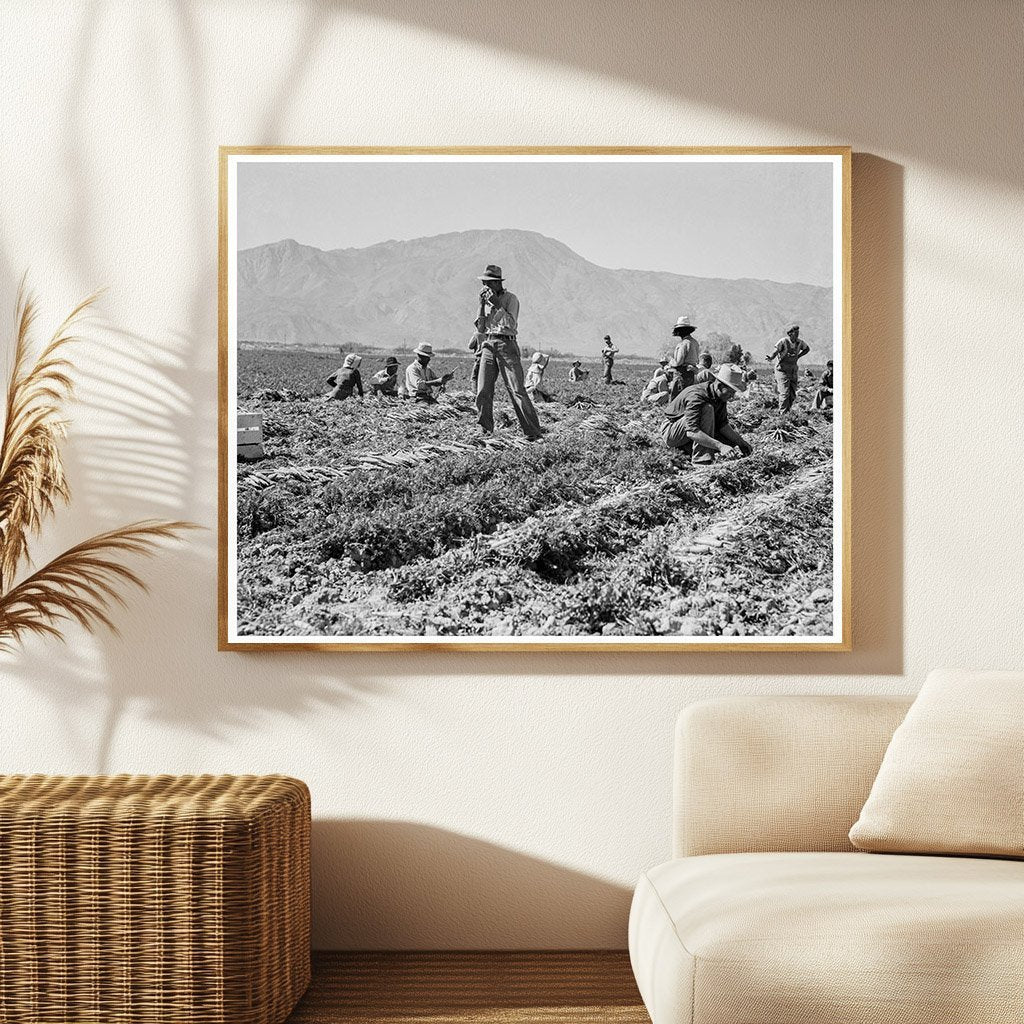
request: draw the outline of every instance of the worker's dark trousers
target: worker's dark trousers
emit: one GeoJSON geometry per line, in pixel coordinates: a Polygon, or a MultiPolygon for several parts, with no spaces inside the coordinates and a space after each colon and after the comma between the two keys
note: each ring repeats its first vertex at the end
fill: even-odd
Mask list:
{"type": "Polygon", "coordinates": [[[542,431],[536,410],[525,389],[524,378],[519,348],[515,339],[502,336],[489,335],[482,347],[480,367],[477,383],[476,403],[478,411],[478,422],[485,431],[492,432],[494,428],[493,411],[494,388],[499,370],[509,395],[518,420],[525,435],[530,438],[541,437],[542,431]]]}
{"type": "Polygon", "coordinates": [[[797,395],[797,373],[795,369],[791,371],[776,367],[775,372],[775,379],[778,395],[779,412],[786,412],[791,409],[797,395]]]}
{"type": "Polygon", "coordinates": [[[612,374],[613,364],[610,362],[606,362],[604,369],[604,383],[612,383],[612,374]]]}
{"type": "MultiPolygon", "coordinates": [[[[669,448],[679,449],[694,462],[706,462],[715,460],[716,451],[695,443],[687,436],[685,416],[674,420],[667,420],[663,428],[666,443],[669,448]]],[[[700,417],[700,429],[711,437],[715,437],[715,417],[713,408],[708,405],[703,408],[700,417]]]]}

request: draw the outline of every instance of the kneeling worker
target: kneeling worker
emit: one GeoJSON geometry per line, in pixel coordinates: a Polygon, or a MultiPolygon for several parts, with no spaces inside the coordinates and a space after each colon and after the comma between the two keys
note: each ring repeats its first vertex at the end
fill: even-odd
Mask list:
{"type": "Polygon", "coordinates": [[[413,351],[415,358],[407,367],[405,373],[405,391],[408,396],[418,402],[433,404],[438,402],[433,389],[439,389],[448,383],[455,374],[451,372],[438,376],[429,365],[433,355],[432,344],[421,342],[413,351]]]}
{"type": "Polygon", "coordinates": [[[723,364],[714,379],[707,383],[691,385],[670,401],[666,408],[665,437],[667,447],[681,449],[696,464],[713,463],[716,454],[725,454],[735,447],[744,457],[752,453],[752,447],[728,422],[727,403],[746,388],[743,369],[731,364],[723,364]]]}

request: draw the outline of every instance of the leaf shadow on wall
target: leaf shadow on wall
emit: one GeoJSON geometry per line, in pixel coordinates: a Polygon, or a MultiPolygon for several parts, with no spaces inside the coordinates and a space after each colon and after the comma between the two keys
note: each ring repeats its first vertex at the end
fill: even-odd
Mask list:
{"type": "MultiPolygon", "coordinates": [[[[519,0],[496,16],[472,0],[332,0],[331,8],[386,24],[403,25],[494,51],[493,88],[480,90],[475,108],[471,97],[460,110],[459,128],[485,132],[468,140],[475,144],[507,144],[506,117],[517,117],[514,82],[520,66],[513,61],[503,75],[507,55],[520,55],[560,70],[567,67],[696,106],[744,117],[741,136],[649,138],[644,125],[629,125],[630,135],[599,138],[596,144],[668,144],[675,145],[780,144],[780,129],[804,135],[789,142],[842,143],[855,139],[859,148],[902,155],[965,175],[1019,185],[1023,165],[1018,133],[997,127],[1019,123],[1020,77],[1012,80],[1006,69],[1018,68],[1024,27],[1019,5],[1002,3],[877,5],[870,3],[819,4],[794,2],[734,5],[678,0],[632,5],[609,3],[556,4],[541,0],[519,0]]],[[[576,87],[581,122],[595,126],[602,111],[589,111],[586,82],[576,87]]],[[[408,139],[408,144],[443,145],[438,139],[408,139]]],[[[426,82],[439,75],[436,66],[423,67],[426,82]]],[[[564,138],[544,139],[545,143],[565,144],[564,138]]]]}
{"type": "Polygon", "coordinates": [[[631,889],[494,844],[424,824],[406,821],[315,820],[312,838],[313,885],[317,896],[314,912],[313,943],[315,948],[426,949],[573,948],[579,944],[579,918],[586,917],[589,934],[603,937],[600,948],[624,948],[631,889]]]}
{"type": "MultiPolygon", "coordinates": [[[[177,1],[152,22],[137,19],[134,58],[140,73],[139,92],[156,96],[178,89],[181,123],[191,129],[173,144],[187,148],[191,177],[182,180],[173,203],[196,261],[178,333],[147,337],[98,318],[75,351],[77,395],[82,415],[75,414],[64,456],[74,498],[39,548],[71,543],[118,523],[153,517],[198,519],[212,525],[216,508],[215,469],[217,461],[216,342],[216,150],[206,143],[212,115],[202,87],[206,55],[194,5],[177,1]],[[163,77],[166,39],[174,48],[180,74],[174,82],[163,77]]],[[[129,707],[157,721],[184,726],[197,736],[217,738],[236,728],[255,728],[266,715],[308,716],[320,709],[363,703],[386,691],[384,684],[357,670],[342,676],[322,656],[276,655],[273,674],[265,671],[248,655],[216,655],[215,528],[207,534],[193,534],[137,566],[151,593],[126,592],[127,608],[114,610],[121,638],[101,633],[92,642],[71,626],[66,649],[33,641],[3,667],[60,708],[64,750],[92,770],[163,770],[142,760],[126,766],[116,757],[117,732],[129,707]],[[96,730],[97,706],[103,720],[96,730]]],[[[103,219],[106,203],[130,201],[132,182],[115,177],[107,192],[90,175],[97,156],[89,89],[102,76],[105,40],[104,5],[94,5],[82,18],[72,77],[63,101],[63,161],[67,189],[76,197],[66,225],[66,271],[77,283],[76,299],[105,283],[111,285],[110,301],[126,302],[119,289],[139,286],[115,252],[99,252],[91,227],[103,219]],[[120,182],[126,191],[114,200],[108,192],[120,182]]],[[[314,56],[329,9],[312,4],[305,13],[287,74],[277,84],[252,133],[273,142],[314,56]]],[[[21,273],[6,246],[0,243],[0,268],[8,292],[21,273]]],[[[278,770],[281,765],[251,762],[228,770],[278,770]]],[[[159,147],[161,126],[155,124],[148,146],[159,147]]],[[[193,760],[191,767],[201,771],[207,761],[193,760]]]]}

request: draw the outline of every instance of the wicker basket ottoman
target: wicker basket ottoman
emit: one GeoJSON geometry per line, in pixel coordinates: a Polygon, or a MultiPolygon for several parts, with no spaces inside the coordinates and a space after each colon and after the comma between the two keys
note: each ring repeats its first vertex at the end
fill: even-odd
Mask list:
{"type": "Polygon", "coordinates": [[[288,1016],[310,980],[310,799],[305,784],[283,776],[84,777],[0,776],[0,1022],[15,1024],[277,1024],[288,1016]]]}

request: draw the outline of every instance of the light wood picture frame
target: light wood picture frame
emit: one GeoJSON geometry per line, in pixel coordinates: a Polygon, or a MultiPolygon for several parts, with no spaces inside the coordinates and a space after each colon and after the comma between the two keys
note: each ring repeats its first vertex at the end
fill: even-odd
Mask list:
{"type": "Polygon", "coordinates": [[[411,148],[221,147],[219,173],[219,646],[220,650],[845,652],[851,650],[851,152],[849,147],[509,147],[411,148]]]}

